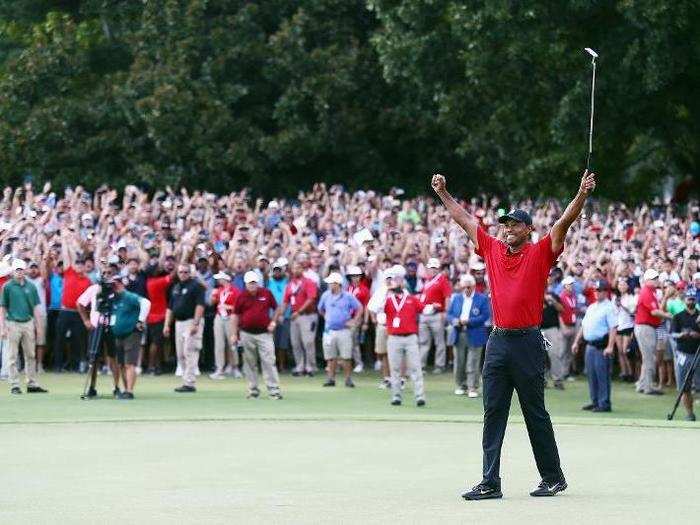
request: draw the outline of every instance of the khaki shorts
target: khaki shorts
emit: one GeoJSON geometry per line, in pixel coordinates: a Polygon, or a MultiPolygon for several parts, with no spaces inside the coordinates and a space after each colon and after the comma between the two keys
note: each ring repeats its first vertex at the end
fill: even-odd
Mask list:
{"type": "Polygon", "coordinates": [[[383,355],[387,354],[387,331],[385,325],[377,324],[375,327],[375,353],[378,354],[383,355]]]}
{"type": "Polygon", "coordinates": [[[115,351],[118,363],[122,365],[133,365],[137,364],[140,350],[142,333],[140,332],[135,332],[124,338],[114,338],[115,351]]]}
{"type": "Polygon", "coordinates": [[[36,346],[46,346],[47,317],[47,313],[43,313],[35,317],[36,341],[36,346]]]}
{"type": "Polygon", "coordinates": [[[348,360],[352,358],[352,332],[348,329],[344,329],[340,330],[335,330],[327,332],[324,332],[322,341],[323,347],[324,358],[325,360],[341,358],[340,359],[348,360]]]}

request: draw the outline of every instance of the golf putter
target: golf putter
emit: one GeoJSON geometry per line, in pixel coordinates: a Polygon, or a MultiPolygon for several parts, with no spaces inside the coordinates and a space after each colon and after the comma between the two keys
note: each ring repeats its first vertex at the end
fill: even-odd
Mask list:
{"type": "Polygon", "coordinates": [[[591,87],[590,110],[590,119],[589,132],[588,151],[586,165],[586,170],[590,173],[590,165],[592,153],[593,124],[594,122],[594,102],[595,88],[596,66],[596,59],[598,55],[593,49],[586,47],[585,51],[592,56],[592,76],[591,87]]]}

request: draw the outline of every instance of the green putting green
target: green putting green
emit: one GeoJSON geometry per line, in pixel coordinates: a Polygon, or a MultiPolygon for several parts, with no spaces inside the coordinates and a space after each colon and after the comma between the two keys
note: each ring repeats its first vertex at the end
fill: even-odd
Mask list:
{"type": "Polygon", "coordinates": [[[613,385],[613,414],[589,414],[579,409],[586,401],[585,381],[569,383],[565,392],[547,390],[547,404],[552,416],[569,488],[564,494],[543,501],[530,498],[527,492],[539,481],[516,398],[502,456],[503,501],[467,502],[458,497],[461,490],[480,480],[481,400],[454,396],[450,376],[427,377],[428,406],[416,408],[408,386],[402,407],[390,407],[388,392],[377,389],[376,375],[359,375],[356,388],[321,388],[322,378],[282,378],[284,401],[246,400],[243,380],[213,381],[200,377],[197,394],[175,394],[171,389],[179,384],[174,377],[140,378],[134,401],[111,400],[108,378],[100,376],[98,388],[103,397],[93,401],[79,400],[84,375],[48,375],[41,377],[50,394],[12,396],[5,390],[0,396],[0,445],[4,451],[0,479],[0,518],[3,523],[230,523],[236,521],[247,523],[473,523],[483,519],[496,523],[594,523],[693,523],[699,511],[695,477],[699,467],[696,424],[664,420],[674,396],[648,397],[636,395],[628,385],[613,385]]]}

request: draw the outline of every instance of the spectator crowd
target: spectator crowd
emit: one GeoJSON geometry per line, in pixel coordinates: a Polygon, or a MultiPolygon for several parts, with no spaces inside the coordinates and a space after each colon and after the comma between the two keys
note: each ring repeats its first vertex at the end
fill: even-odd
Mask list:
{"type": "MultiPolygon", "coordinates": [[[[201,369],[215,381],[248,376],[250,397],[260,396],[255,370],[259,367],[270,396],[282,399],[278,372],[312,376],[323,370],[326,387],[335,387],[336,370],[342,370],[345,387],[354,388],[352,376],[372,367],[381,373],[379,386],[391,391],[392,404],[400,404],[405,379],[412,380],[417,404],[425,404],[423,372],[455,374],[454,394],[478,398],[481,361],[491,325],[488,272],[464,233],[432,196],[408,198],[396,187],[386,195],[371,191],[346,192],[341,186],[316,185],[292,199],[252,200],[246,190],[223,195],[167,188],[153,193],[129,185],[120,191],[104,186],[91,193],[78,186],[56,193],[48,182],[40,192],[30,184],[4,190],[0,211],[2,310],[2,375],[19,391],[17,372],[23,361],[29,387],[36,388],[43,370],[88,372],[89,344],[99,320],[90,319],[102,281],[116,282],[137,299],[130,302],[129,344],[120,343],[121,363],[139,374],[175,373],[184,380],[179,392],[193,392],[201,369]],[[16,279],[25,288],[25,279],[38,291],[36,309],[31,298],[24,309],[21,288],[4,289],[16,279]],[[31,337],[22,323],[29,314],[33,325],[31,337]]],[[[596,330],[581,324],[592,304],[609,299],[616,332],[600,349],[621,381],[634,382],[640,394],[657,395],[680,382],[679,373],[700,337],[695,304],[700,297],[700,221],[697,203],[664,204],[657,200],[639,207],[591,202],[567,236],[565,249],[550,273],[541,328],[548,342],[549,380],[554,388],[565,389],[568,380],[597,368],[598,356],[589,355],[587,334],[596,330]]],[[[528,209],[533,219],[533,242],[545,235],[563,209],[555,199],[507,203],[484,195],[462,202],[488,234],[499,237],[499,218],[511,208],[528,209]]],[[[115,394],[119,394],[118,367],[99,358],[98,366],[115,374],[115,394]]]]}

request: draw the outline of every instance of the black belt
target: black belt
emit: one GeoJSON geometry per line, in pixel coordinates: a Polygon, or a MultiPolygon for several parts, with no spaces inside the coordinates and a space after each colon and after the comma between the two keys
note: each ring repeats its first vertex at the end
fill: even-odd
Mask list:
{"type": "Polygon", "coordinates": [[[412,334],[388,334],[394,337],[408,337],[418,335],[414,333],[410,333],[412,334]]]}
{"type": "Polygon", "coordinates": [[[535,331],[539,331],[541,329],[536,326],[520,328],[511,329],[507,328],[502,328],[494,326],[492,333],[503,336],[510,337],[523,336],[528,335],[535,331]]]}

